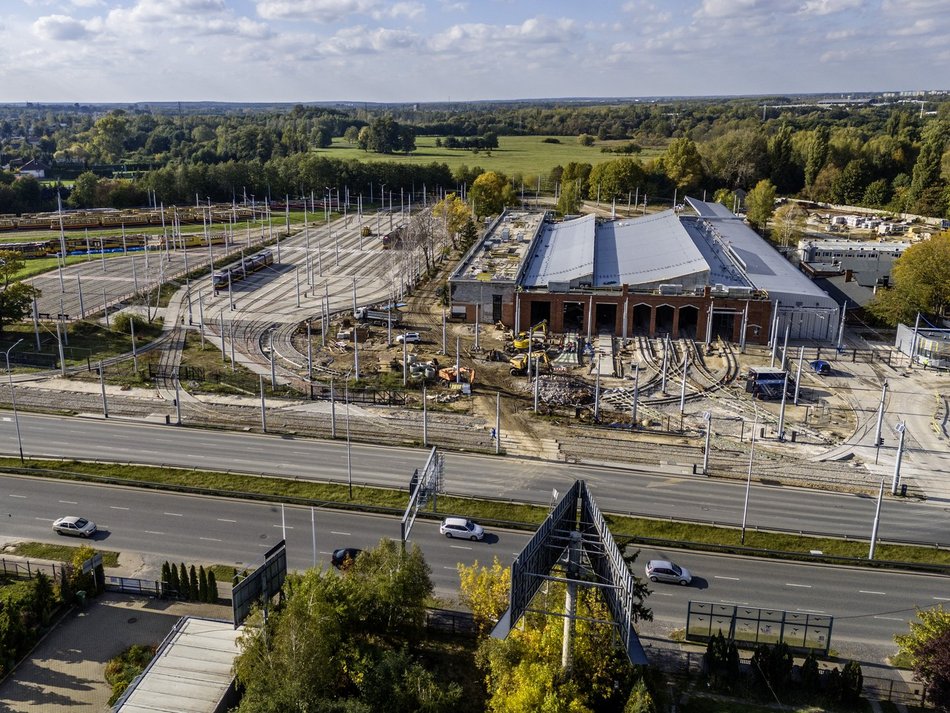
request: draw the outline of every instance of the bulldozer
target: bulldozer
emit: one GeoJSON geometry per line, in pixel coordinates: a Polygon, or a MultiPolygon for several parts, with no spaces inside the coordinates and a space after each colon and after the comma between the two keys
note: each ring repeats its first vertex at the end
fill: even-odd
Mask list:
{"type": "Polygon", "coordinates": [[[536,340],[540,339],[543,343],[547,336],[547,320],[545,319],[531,327],[530,331],[523,331],[514,336],[513,341],[513,345],[516,350],[526,350],[528,349],[532,339],[536,340]]]}
{"type": "MultiPolygon", "coordinates": [[[[511,367],[510,372],[511,376],[524,376],[528,374],[529,359],[527,354],[523,353],[515,356],[509,359],[509,363],[511,367]]],[[[549,360],[546,353],[542,351],[538,351],[531,356],[530,365],[532,374],[536,368],[540,371],[548,371],[549,365],[549,360]]]]}

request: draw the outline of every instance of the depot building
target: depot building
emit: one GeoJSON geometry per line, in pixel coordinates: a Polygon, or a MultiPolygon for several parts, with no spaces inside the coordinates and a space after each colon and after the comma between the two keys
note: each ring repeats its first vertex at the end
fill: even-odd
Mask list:
{"type": "Polygon", "coordinates": [[[629,218],[603,219],[590,215],[555,222],[551,213],[532,211],[505,211],[490,225],[485,234],[464,257],[449,279],[452,316],[469,322],[498,323],[522,331],[546,319],[550,331],[590,336],[605,333],[625,338],[636,335],[711,340],[719,338],[734,342],[767,343],[772,332],[795,339],[834,340],[838,329],[839,305],[725,206],[689,198],[681,209],[629,218]]]}

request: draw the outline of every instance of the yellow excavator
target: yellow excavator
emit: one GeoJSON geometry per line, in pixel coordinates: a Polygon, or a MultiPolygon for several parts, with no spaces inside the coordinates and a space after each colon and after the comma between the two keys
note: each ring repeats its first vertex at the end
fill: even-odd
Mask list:
{"type": "Polygon", "coordinates": [[[528,332],[522,331],[513,338],[513,345],[516,350],[527,350],[532,339],[538,337],[538,331],[541,339],[546,339],[547,333],[547,318],[534,325],[528,332]]]}
{"type": "MultiPolygon", "coordinates": [[[[521,353],[509,359],[509,363],[511,367],[510,372],[511,376],[526,376],[529,362],[527,353],[521,353]]],[[[538,371],[547,371],[549,364],[549,359],[544,351],[539,350],[531,355],[530,365],[532,374],[537,366],[538,371]]]]}

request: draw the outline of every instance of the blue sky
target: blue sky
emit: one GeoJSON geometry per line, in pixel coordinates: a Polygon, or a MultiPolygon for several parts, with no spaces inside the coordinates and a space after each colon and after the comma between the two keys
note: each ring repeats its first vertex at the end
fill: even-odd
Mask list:
{"type": "Polygon", "coordinates": [[[432,101],[545,97],[749,94],[950,88],[950,0],[547,0],[87,0],[0,0],[0,101],[321,101],[432,101]]]}

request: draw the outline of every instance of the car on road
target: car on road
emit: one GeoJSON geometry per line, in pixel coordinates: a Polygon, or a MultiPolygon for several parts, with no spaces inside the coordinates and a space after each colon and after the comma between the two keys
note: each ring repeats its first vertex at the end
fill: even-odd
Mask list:
{"type": "Polygon", "coordinates": [[[73,516],[68,516],[59,518],[53,523],[52,528],[57,534],[83,537],[88,538],[97,532],[97,527],[95,523],[85,518],[73,516]]]}
{"type": "Polygon", "coordinates": [[[448,538],[453,538],[468,539],[473,541],[483,539],[485,533],[483,528],[475,522],[464,518],[454,517],[448,517],[443,520],[440,526],[440,533],[444,535],[448,538]]]}
{"type": "Polygon", "coordinates": [[[331,564],[338,569],[345,569],[352,565],[356,558],[361,554],[362,550],[357,548],[340,548],[333,551],[331,557],[331,564]]]}
{"type": "Polygon", "coordinates": [[[404,343],[408,344],[413,343],[421,343],[421,335],[417,332],[408,332],[406,333],[397,335],[397,342],[401,344],[404,343]]]}
{"type": "Polygon", "coordinates": [[[679,566],[670,561],[662,560],[650,560],[645,567],[646,576],[653,582],[664,582],[675,583],[685,586],[689,585],[692,579],[692,576],[688,569],[679,566]]]}

